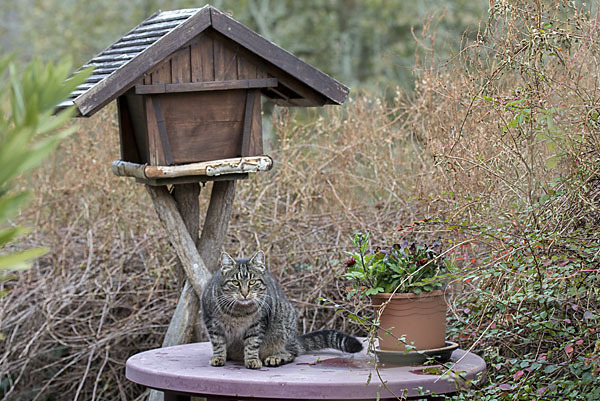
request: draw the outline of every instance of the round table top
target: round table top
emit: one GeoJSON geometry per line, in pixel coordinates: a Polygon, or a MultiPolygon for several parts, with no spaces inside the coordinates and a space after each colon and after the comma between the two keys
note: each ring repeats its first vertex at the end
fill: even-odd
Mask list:
{"type": "MultiPolygon", "coordinates": [[[[305,399],[376,399],[379,392],[380,398],[392,398],[403,395],[408,397],[434,393],[441,394],[455,392],[457,388],[457,375],[449,372],[441,376],[422,366],[389,366],[378,364],[376,370],[372,356],[367,355],[364,350],[357,354],[346,354],[332,349],[311,353],[297,357],[294,362],[276,368],[264,367],[258,370],[246,369],[241,362],[228,361],[224,367],[213,367],[208,364],[213,351],[209,342],[203,342],[156,349],[137,354],[129,358],[126,364],[126,377],[131,381],[160,390],[203,395],[230,396],[253,398],[305,399]],[[386,384],[387,390],[382,384],[382,379],[386,384]]],[[[453,371],[461,373],[462,380],[473,380],[485,373],[485,361],[476,355],[459,349],[452,354],[451,361],[456,362],[453,371]]]]}

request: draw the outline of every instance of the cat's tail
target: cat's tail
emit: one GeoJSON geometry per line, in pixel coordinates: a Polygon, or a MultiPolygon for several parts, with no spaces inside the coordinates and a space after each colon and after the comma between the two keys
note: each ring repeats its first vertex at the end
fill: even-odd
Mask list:
{"type": "Polygon", "coordinates": [[[322,330],[308,333],[297,337],[302,349],[303,353],[322,349],[331,348],[350,353],[360,352],[363,348],[361,342],[356,338],[337,330],[322,330]]]}

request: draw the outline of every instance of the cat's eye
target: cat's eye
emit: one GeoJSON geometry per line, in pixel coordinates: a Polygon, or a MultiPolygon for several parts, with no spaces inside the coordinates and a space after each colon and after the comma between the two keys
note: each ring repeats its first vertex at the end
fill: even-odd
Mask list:
{"type": "Polygon", "coordinates": [[[256,280],[250,280],[249,283],[251,285],[255,285],[256,284],[256,280]]]}
{"type": "Polygon", "coordinates": [[[233,285],[238,287],[240,286],[240,282],[237,280],[231,280],[231,284],[233,284],[233,285]]]}

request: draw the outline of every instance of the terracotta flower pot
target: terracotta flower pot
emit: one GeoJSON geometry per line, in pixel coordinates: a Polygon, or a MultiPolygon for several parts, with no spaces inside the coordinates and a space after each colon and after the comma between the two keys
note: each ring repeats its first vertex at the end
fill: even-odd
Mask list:
{"type": "MultiPolygon", "coordinates": [[[[446,316],[447,306],[443,291],[439,290],[428,293],[415,294],[409,293],[394,294],[390,301],[383,310],[380,320],[380,327],[378,331],[380,349],[388,351],[405,351],[405,344],[395,339],[404,336],[407,344],[413,344],[417,350],[425,350],[445,347],[446,325],[446,316]],[[384,329],[390,330],[394,335],[389,335],[384,329]]],[[[378,308],[391,297],[390,293],[381,293],[370,297],[374,307],[378,308]]]]}

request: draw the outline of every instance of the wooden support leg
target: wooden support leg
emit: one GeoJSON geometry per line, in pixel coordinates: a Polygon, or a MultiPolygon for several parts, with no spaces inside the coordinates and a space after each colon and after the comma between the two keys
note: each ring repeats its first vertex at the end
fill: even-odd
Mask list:
{"type": "Polygon", "coordinates": [[[219,268],[218,261],[223,243],[226,235],[233,205],[235,195],[236,181],[214,181],[211,194],[211,198],[201,236],[198,249],[209,270],[212,274],[219,268]]]}
{"type": "MultiPolygon", "coordinates": [[[[199,252],[210,272],[213,273],[220,267],[218,262],[227,231],[235,196],[236,180],[229,181],[217,181],[213,182],[210,201],[198,246],[199,252]]],[[[206,340],[206,335],[203,328],[200,317],[200,313],[196,313],[197,320],[193,330],[195,341],[201,341],[206,340]]]]}
{"type": "MultiPolygon", "coordinates": [[[[197,202],[199,189],[175,187],[173,195],[177,200],[177,204],[164,187],[147,187],[153,201],[158,214],[170,235],[170,239],[178,255],[187,278],[172,319],[163,342],[163,347],[181,344],[189,342],[191,334],[194,328],[200,330],[196,323],[200,314],[200,303],[199,298],[202,288],[209,279],[204,276],[209,275],[218,269],[218,258],[226,234],[231,213],[235,194],[235,181],[220,181],[213,183],[211,198],[201,236],[198,242],[198,252],[194,243],[193,233],[198,233],[198,223],[194,225],[198,221],[197,202]],[[188,265],[197,261],[200,267],[192,270],[188,265]],[[196,191],[195,200],[192,191],[196,191]]],[[[162,392],[152,390],[149,397],[149,401],[160,401],[164,398],[162,392]]]]}
{"type": "MultiPolygon", "coordinates": [[[[180,200],[179,206],[165,186],[159,187],[146,186],[147,190],[151,197],[157,213],[169,235],[169,239],[175,250],[187,278],[179,301],[162,346],[177,345],[188,341],[191,335],[191,329],[197,317],[200,303],[199,299],[202,289],[210,278],[211,274],[208,270],[203,260],[198,252],[196,242],[190,233],[179,209],[191,209],[190,214],[193,214],[193,206],[188,205],[192,197],[190,192],[195,191],[197,200],[198,190],[194,189],[185,190],[176,195],[180,200]]],[[[162,401],[164,396],[162,392],[151,390],[148,401],[162,401]]],[[[189,222],[191,228],[195,223],[189,222]]],[[[198,238],[198,230],[194,236],[198,238]]]]}
{"type": "MultiPolygon", "coordinates": [[[[235,195],[235,181],[214,182],[209,205],[198,247],[202,259],[212,274],[218,269],[218,259],[227,230],[235,195]]],[[[187,281],[180,296],[176,310],[162,345],[164,347],[187,343],[190,341],[192,333],[195,332],[198,339],[202,338],[203,329],[199,322],[200,312],[200,303],[198,298],[187,281]]],[[[192,203],[192,197],[188,196],[186,203],[192,203]]]]}
{"type": "MultiPolygon", "coordinates": [[[[172,191],[172,195],[176,202],[177,207],[193,242],[194,242],[198,248],[199,232],[199,205],[200,185],[196,183],[186,184],[174,185],[172,191]]],[[[186,279],[185,273],[181,264],[182,263],[178,261],[176,268],[177,281],[180,285],[179,289],[182,289],[186,279]]]]}
{"type": "Polygon", "coordinates": [[[190,184],[182,184],[174,185],[172,193],[186,228],[195,244],[198,245],[199,235],[199,205],[200,185],[196,183],[190,184]]]}
{"type": "Polygon", "coordinates": [[[157,213],[169,235],[169,240],[173,246],[186,274],[187,278],[199,297],[203,287],[210,279],[211,275],[197,249],[195,243],[187,230],[184,222],[180,214],[175,201],[171,195],[164,186],[156,187],[147,185],[146,187],[153,201],[157,213]]]}

